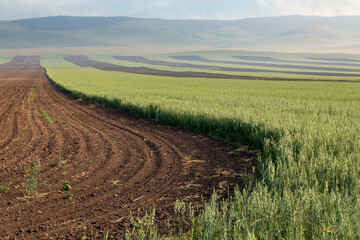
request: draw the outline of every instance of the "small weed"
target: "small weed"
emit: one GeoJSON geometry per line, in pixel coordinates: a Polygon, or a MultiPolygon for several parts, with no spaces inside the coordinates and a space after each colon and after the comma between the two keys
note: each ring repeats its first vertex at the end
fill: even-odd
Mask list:
{"type": "Polygon", "coordinates": [[[68,184],[70,183],[66,182],[63,184],[63,190],[70,190],[73,188],[68,184]]]}
{"type": "Polygon", "coordinates": [[[20,135],[22,136],[26,135],[25,134],[26,129],[27,131],[28,125],[26,125],[23,130],[22,130],[20,135]]]}
{"type": "Polygon", "coordinates": [[[94,158],[90,158],[89,162],[90,160],[90,163],[93,163],[95,159],[94,158]]]}
{"type": "Polygon", "coordinates": [[[56,163],[60,166],[61,165],[63,165],[69,162],[65,159],[61,157],[60,156],[58,163],[56,163]]]}
{"type": "Polygon", "coordinates": [[[51,123],[49,124],[53,123],[53,120],[48,114],[45,110],[42,110],[40,114],[38,112],[38,116],[43,117],[49,122],[47,123],[51,123]]]}
{"type": "Polygon", "coordinates": [[[189,156],[185,156],[184,159],[184,161],[190,161],[191,159],[191,157],[189,156]]]}
{"type": "Polygon", "coordinates": [[[65,125],[68,123],[64,121],[61,123],[65,125]]]}
{"type": "Polygon", "coordinates": [[[65,171],[63,171],[62,174],[64,176],[68,173],[65,171]]]}
{"type": "MultiPolygon", "coordinates": [[[[90,230],[90,235],[89,237],[91,238],[88,238],[92,240],[97,239],[101,239],[99,238],[95,238],[94,236],[94,232],[92,228],[92,226],[90,230]]],[[[102,239],[104,240],[108,240],[109,236],[109,232],[107,230],[107,232],[103,237],[102,239]]],[[[88,239],[86,232],[87,231],[85,231],[81,239],[82,240],[84,240],[88,239]]]]}
{"type": "MultiPolygon", "coordinates": [[[[22,196],[25,196],[35,194],[37,193],[38,182],[40,177],[40,173],[41,165],[40,160],[38,157],[34,165],[33,169],[30,174],[28,183],[22,193],[22,196]]],[[[30,172],[30,167],[29,170],[30,172]]]]}
{"type": "Polygon", "coordinates": [[[34,88],[34,92],[32,92],[32,94],[30,98],[32,100],[33,100],[37,97],[36,93],[38,89],[38,85],[35,85],[34,88]]]}
{"type": "Polygon", "coordinates": [[[30,98],[32,100],[33,100],[37,97],[36,93],[33,92],[30,98]]]}
{"type": "Polygon", "coordinates": [[[110,139],[110,142],[112,146],[116,146],[116,141],[112,139],[110,139]]]}
{"type": "Polygon", "coordinates": [[[6,192],[10,191],[10,184],[6,185],[8,186],[0,186],[0,194],[2,192],[6,192]]]}
{"type": "Polygon", "coordinates": [[[73,196],[74,195],[70,192],[68,193],[64,196],[64,199],[72,200],[73,196]]]}
{"type": "Polygon", "coordinates": [[[54,132],[53,134],[52,132],[50,138],[51,136],[51,138],[55,136],[54,132]]]}
{"type": "Polygon", "coordinates": [[[240,151],[236,150],[235,149],[232,153],[232,156],[236,157],[240,156],[240,151]]]}

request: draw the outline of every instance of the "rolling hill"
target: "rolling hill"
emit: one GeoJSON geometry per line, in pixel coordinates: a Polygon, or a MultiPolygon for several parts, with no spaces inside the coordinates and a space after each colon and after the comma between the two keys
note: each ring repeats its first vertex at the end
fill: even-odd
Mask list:
{"type": "Polygon", "coordinates": [[[177,45],[208,46],[214,48],[242,48],[264,50],[297,50],[306,51],[332,49],[341,49],[351,51],[360,50],[360,16],[327,17],[305,16],[291,16],[243,19],[230,21],[212,20],[180,20],[146,19],[126,17],[78,17],[57,16],[9,21],[0,21],[0,48],[5,49],[49,47],[105,46],[165,46],[177,45]]]}

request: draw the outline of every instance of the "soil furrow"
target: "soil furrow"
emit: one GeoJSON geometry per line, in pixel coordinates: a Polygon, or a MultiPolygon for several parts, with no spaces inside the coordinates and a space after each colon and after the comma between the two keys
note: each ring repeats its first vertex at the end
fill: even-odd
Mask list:
{"type": "Polygon", "coordinates": [[[1,155],[0,186],[9,186],[10,191],[0,192],[0,220],[0,237],[6,239],[79,239],[86,230],[93,228],[97,237],[109,231],[110,240],[122,237],[129,222],[127,218],[130,210],[143,213],[156,204],[158,211],[157,216],[173,216],[173,203],[178,198],[200,202],[200,195],[209,197],[214,188],[221,194],[226,194],[227,187],[233,188],[236,184],[242,186],[242,173],[251,172],[253,155],[244,151],[236,157],[231,154],[236,146],[218,141],[183,130],[158,124],[86,102],[81,102],[60,91],[48,80],[37,56],[16,56],[11,62],[0,66],[0,89],[1,97],[0,120],[1,126],[0,151],[1,155]],[[28,190],[30,177],[36,159],[40,159],[41,166],[37,186],[32,195],[28,190]],[[72,200],[63,199],[69,191],[63,189],[64,182],[69,182],[73,196],[72,200]]]}

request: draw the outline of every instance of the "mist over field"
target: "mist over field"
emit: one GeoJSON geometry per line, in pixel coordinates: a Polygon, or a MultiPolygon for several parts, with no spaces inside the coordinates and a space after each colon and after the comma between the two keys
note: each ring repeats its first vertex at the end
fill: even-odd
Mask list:
{"type": "Polygon", "coordinates": [[[9,21],[0,21],[0,49],[8,49],[54,47],[149,47],[153,46],[172,47],[190,46],[195,49],[199,47],[211,49],[240,49],[270,51],[323,52],[345,52],[356,53],[360,52],[360,16],[347,16],[325,17],[292,15],[294,16],[254,18],[235,20],[180,20],[148,19],[128,17],[74,17],[62,16],[37,18],[9,21]]]}

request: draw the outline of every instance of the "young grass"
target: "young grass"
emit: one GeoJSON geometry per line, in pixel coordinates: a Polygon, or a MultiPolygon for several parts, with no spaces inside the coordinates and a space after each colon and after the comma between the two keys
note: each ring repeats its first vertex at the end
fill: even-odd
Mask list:
{"type": "Polygon", "coordinates": [[[40,160],[41,159],[37,158],[32,171],[31,172],[29,177],[28,182],[25,187],[25,188],[22,193],[22,196],[26,196],[30,195],[35,194],[38,192],[38,183],[40,176],[41,165],[40,160]]]}
{"type": "Polygon", "coordinates": [[[45,110],[42,110],[41,114],[50,124],[53,123],[53,120],[48,114],[45,110]]]}
{"type": "Polygon", "coordinates": [[[127,229],[125,235],[125,239],[159,239],[158,231],[156,226],[155,219],[155,208],[153,208],[149,213],[147,212],[146,211],[145,216],[141,217],[137,216],[135,220],[132,213],[131,211],[129,216],[130,222],[132,227],[127,229]]]}
{"type": "Polygon", "coordinates": [[[73,188],[68,184],[70,183],[66,182],[63,184],[63,190],[67,190],[69,191],[73,188]]]}
{"type": "Polygon", "coordinates": [[[64,165],[69,162],[64,158],[60,156],[59,159],[58,163],[56,164],[60,166],[60,165],[64,165]]]}
{"type": "Polygon", "coordinates": [[[37,95],[38,85],[35,85],[34,87],[34,91],[33,91],[31,96],[30,99],[33,100],[37,97],[37,95]]]}
{"type": "Polygon", "coordinates": [[[21,130],[20,136],[24,136],[26,131],[28,127],[28,125],[26,125],[22,131],[21,130]]]}
{"type": "Polygon", "coordinates": [[[10,191],[10,184],[6,185],[8,186],[0,186],[0,194],[2,192],[6,192],[10,191]]]}
{"type": "Polygon", "coordinates": [[[68,193],[64,196],[64,199],[72,200],[73,196],[74,195],[70,192],[68,193]]]}
{"type": "Polygon", "coordinates": [[[37,97],[36,93],[33,92],[30,98],[32,100],[33,100],[37,97]]]}
{"type": "Polygon", "coordinates": [[[52,124],[53,122],[53,120],[44,109],[43,111],[42,109],[41,113],[37,113],[39,117],[43,117],[47,120],[49,124],[52,124]]]}

